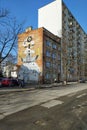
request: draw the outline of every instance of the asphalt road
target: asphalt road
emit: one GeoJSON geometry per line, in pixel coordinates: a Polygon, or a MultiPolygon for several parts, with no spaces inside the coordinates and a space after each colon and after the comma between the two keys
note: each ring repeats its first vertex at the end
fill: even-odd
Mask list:
{"type": "Polygon", "coordinates": [[[0,118],[1,116],[0,125],[0,130],[87,130],[87,84],[74,84],[76,85],[71,85],[64,87],[59,87],[44,89],[40,89],[29,91],[17,91],[5,93],[3,92],[0,96],[0,118]]]}

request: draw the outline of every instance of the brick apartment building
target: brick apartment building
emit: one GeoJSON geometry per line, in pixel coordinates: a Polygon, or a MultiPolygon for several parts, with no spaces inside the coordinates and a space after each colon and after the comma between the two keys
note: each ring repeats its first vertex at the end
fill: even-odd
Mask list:
{"type": "Polygon", "coordinates": [[[56,0],[42,7],[38,10],[38,27],[43,27],[50,31],[51,32],[55,35],[61,37],[61,79],[67,81],[76,81],[82,79],[87,79],[87,43],[87,35],[79,23],[69,9],[68,9],[63,0],[56,0]]]}
{"type": "Polygon", "coordinates": [[[23,66],[26,66],[26,69],[23,70],[21,74],[22,75],[24,75],[23,79],[27,81],[25,82],[34,83],[34,82],[41,83],[53,83],[55,80],[59,82],[60,81],[61,65],[61,47],[60,42],[61,44],[61,39],[50,32],[46,29],[41,27],[42,28],[40,28],[33,30],[31,29],[33,28],[29,28],[23,33],[18,35],[18,65],[20,65],[23,69],[23,66]],[[28,58],[27,56],[29,62],[27,62],[25,61],[26,53],[26,45],[24,44],[28,44],[28,48],[29,53],[28,58]],[[28,70],[27,68],[28,66],[28,70]]]}

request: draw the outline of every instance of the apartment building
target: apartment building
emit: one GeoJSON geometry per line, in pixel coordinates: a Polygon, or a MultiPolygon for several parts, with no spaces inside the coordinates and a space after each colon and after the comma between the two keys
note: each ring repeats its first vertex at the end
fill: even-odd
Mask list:
{"type": "Polygon", "coordinates": [[[84,49],[85,47],[84,52],[84,63],[85,73],[84,71],[85,75],[84,73],[86,81],[87,79],[87,35],[85,35],[85,44],[84,49]]]}
{"type": "Polygon", "coordinates": [[[61,47],[60,42],[61,44],[61,39],[57,36],[56,36],[50,32],[46,29],[44,28],[40,28],[33,30],[31,29],[33,28],[29,28],[23,33],[18,35],[18,65],[20,65],[21,66],[19,70],[20,75],[22,75],[25,81],[25,82],[32,83],[52,83],[56,81],[58,82],[60,81],[61,65],[61,47]]]}
{"type": "Polygon", "coordinates": [[[38,27],[44,27],[48,29],[50,31],[55,35],[61,37],[61,79],[64,81],[74,81],[87,78],[86,77],[86,72],[85,74],[86,66],[86,59],[87,52],[85,48],[87,43],[87,36],[86,34],[78,22],[62,0],[55,0],[55,1],[43,7],[38,10],[38,27]]]}

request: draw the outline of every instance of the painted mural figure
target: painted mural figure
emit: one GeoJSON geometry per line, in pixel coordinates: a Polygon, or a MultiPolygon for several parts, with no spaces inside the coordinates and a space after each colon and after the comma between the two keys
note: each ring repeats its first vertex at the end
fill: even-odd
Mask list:
{"type": "Polygon", "coordinates": [[[26,38],[23,44],[24,48],[25,46],[25,51],[24,52],[26,55],[26,57],[21,59],[23,63],[23,64],[20,69],[19,74],[24,80],[26,82],[38,82],[39,79],[40,69],[36,62],[37,58],[38,60],[39,55],[35,54],[35,51],[33,49],[34,45],[34,41],[33,41],[31,36],[29,36],[28,38],[27,36],[27,40],[26,38]]]}
{"type": "Polygon", "coordinates": [[[31,36],[27,38],[27,42],[26,39],[23,44],[23,45],[26,49],[24,53],[26,54],[26,58],[22,59],[23,62],[27,63],[31,62],[35,62],[37,60],[38,56],[39,55],[33,56],[31,55],[35,53],[35,51],[30,48],[33,48],[34,44],[34,41],[32,41],[32,37],[31,36]]]}

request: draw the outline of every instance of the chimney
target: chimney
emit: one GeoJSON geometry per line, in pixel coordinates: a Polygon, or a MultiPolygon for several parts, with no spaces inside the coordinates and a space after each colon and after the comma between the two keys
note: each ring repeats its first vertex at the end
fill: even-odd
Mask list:
{"type": "Polygon", "coordinates": [[[26,32],[30,32],[32,30],[32,26],[28,27],[25,31],[26,32]]]}

